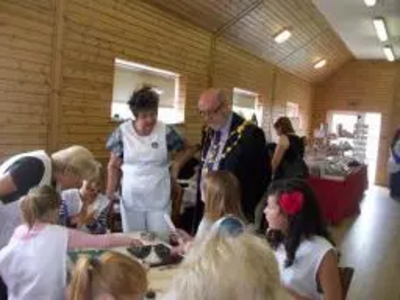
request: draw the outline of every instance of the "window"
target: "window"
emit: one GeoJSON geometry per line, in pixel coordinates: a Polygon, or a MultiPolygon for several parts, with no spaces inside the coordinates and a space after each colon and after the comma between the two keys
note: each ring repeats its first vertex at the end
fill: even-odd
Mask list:
{"type": "Polygon", "coordinates": [[[300,110],[299,104],[294,102],[286,102],[286,115],[291,121],[294,128],[296,132],[301,133],[302,133],[302,128],[300,110]]]}
{"type": "Polygon", "coordinates": [[[253,121],[257,124],[260,124],[261,120],[261,114],[262,114],[261,110],[257,108],[258,100],[258,94],[238,88],[233,88],[233,111],[234,111],[243,117],[248,120],[253,121]]]}
{"type": "Polygon", "coordinates": [[[133,117],[127,105],[129,99],[135,89],[147,85],[152,86],[160,96],[159,113],[159,119],[167,124],[176,124],[184,122],[184,109],[180,102],[180,78],[179,74],[134,63],[116,58],[115,63],[115,67],[113,93],[113,98],[111,112],[111,116],[113,120],[122,121],[133,117]]]}

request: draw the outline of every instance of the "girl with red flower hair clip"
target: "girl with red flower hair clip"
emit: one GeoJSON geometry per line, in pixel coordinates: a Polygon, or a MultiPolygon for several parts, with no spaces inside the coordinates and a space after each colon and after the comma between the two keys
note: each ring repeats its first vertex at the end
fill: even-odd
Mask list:
{"type": "Polygon", "coordinates": [[[270,186],[266,196],[268,204],[264,211],[269,227],[267,234],[267,239],[274,251],[279,265],[281,282],[296,299],[301,300],[309,299],[341,300],[343,296],[339,272],[337,254],[325,224],[323,220],[313,192],[304,181],[296,179],[277,181],[270,186]]]}

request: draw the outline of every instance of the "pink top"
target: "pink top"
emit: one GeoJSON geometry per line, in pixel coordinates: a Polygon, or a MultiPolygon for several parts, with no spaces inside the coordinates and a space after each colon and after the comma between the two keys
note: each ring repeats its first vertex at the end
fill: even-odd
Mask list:
{"type": "MultiPolygon", "coordinates": [[[[116,234],[93,235],[73,229],[67,229],[68,235],[68,250],[71,250],[85,248],[108,248],[126,246],[131,246],[133,239],[125,235],[116,233],[116,234]]],[[[30,229],[25,225],[20,226],[16,229],[14,234],[14,238],[28,239],[38,234],[47,224],[41,223],[36,224],[30,229]]]]}

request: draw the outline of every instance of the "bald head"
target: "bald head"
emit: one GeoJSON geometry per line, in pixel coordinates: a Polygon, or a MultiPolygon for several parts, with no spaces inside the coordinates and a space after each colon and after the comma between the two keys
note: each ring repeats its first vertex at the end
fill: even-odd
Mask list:
{"type": "Polygon", "coordinates": [[[205,108],[205,109],[218,107],[220,104],[226,102],[226,96],[223,90],[218,88],[210,88],[203,92],[200,97],[199,102],[199,108],[205,108]]]}
{"type": "Polygon", "coordinates": [[[223,126],[227,122],[230,111],[229,103],[228,103],[226,95],[222,89],[218,88],[210,88],[202,93],[199,99],[198,108],[200,112],[203,116],[207,124],[214,129],[217,130],[223,126]]]}

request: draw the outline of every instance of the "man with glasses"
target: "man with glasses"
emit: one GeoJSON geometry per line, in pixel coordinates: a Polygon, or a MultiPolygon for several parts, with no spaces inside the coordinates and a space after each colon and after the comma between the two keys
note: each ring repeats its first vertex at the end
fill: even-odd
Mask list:
{"type": "MultiPolygon", "coordinates": [[[[207,126],[203,129],[202,144],[201,174],[200,178],[210,171],[223,170],[231,171],[238,179],[240,183],[242,192],[242,209],[249,222],[254,222],[254,212],[256,207],[269,183],[271,174],[270,161],[266,147],[266,141],[263,131],[258,127],[249,121],[244,120],[242,117],[232,111],[230,103],[222,90],[213,88],[205,91],[200,97],[198,105],[199,112],[207,126]]],[[[203,207],[202,201],[197,201],[197,221],[201,218],[203,207]]]]}

